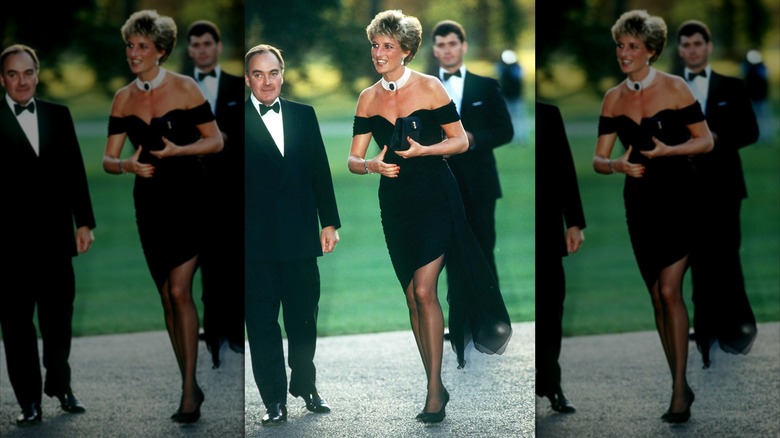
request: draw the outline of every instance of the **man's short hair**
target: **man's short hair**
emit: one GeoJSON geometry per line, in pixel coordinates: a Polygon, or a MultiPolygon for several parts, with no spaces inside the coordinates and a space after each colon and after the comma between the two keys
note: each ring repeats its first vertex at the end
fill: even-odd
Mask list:
{"type": "Polygon", "coordinates": [[[462,25],[455,21],[451,20],[444,20],[437,23],[434,27],[432,33],[432,39],[434,43],[437,36],[445,37],[451,33],[455,33],[459,39],[461,43],[466,42],[466,32],[462,25]]]}
{"type": "Polygon", "coordinates": [[[34,49],[26,45],[20,44],[14,44],[4,49],[0,55],[0,68],[3,68],[5,60],[10,56],[15,54],[26,53],[32,58],[36,71],[38,71],[40,67],[39,64],[39,60],[36,53],[34,49]]]}
{"type": "Polygon", "coordinates": [[[188,42],[190,37],[194,36],[199,37],[207,33],[211,34],[215,42],[220,42],[221,37],[219,29],[216,24],[210,21],[206,20],[197,20],[190,25],[187,32],[187,36],[188,42]]]}
{"type": "Polygon", "coordinates": [[[691,37],[697,33],[700,33],[708,44],[711,40],[711,34],[709,29],[706,24],[700,21],[696,20],[688,20],[681,24],[677,32],[677,38],[678,44],[683,36],[687,37],[691,37]]]}

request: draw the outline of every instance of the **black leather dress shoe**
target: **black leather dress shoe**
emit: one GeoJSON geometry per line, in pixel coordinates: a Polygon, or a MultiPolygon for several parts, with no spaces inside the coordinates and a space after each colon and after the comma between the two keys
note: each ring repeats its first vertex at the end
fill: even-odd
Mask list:
{"type": "Polygon", "coordinates": [[[287,412],[286,405],[279,403],[274,403],[267,406],[266,414],[262,417],[262,425],[275,425],[280,424],[287,421],[287,412]]]}
{"type": "Polygon", "coordinates": [[[72,392],[68,392],[64,394],[57,395],[58,400],[59,398],[61,408],[65,411],[69,413],[84,413],[86,410],[80,401],[74,396],[72,392]]]}
{"type": "Polygon", "coordinates": [[[551,408],[555,411],[561,413],[572,413],[576,412],[576,408],[574,406],[566,397],[560,388],[556,393],[547,396],[550,400],[551,404],[551,408]]]}
{"type": "Polygon", "coordinates": [[[303,396],[304,401],[306,402],[306,408],[310,411],[316,413],[328,413],[332,411],[329,405],[326,400],[321,398],[316,392],[308,396],[303,396]]]}
{"type": "Polygon", "coordinates": [[[40,423],[42,417],[40,404],[39,406],[37,403],[33,403],[23,408],[21,414],[17,417],[16,422],[17,426],[23,427],[30,426],[40,423]]]}

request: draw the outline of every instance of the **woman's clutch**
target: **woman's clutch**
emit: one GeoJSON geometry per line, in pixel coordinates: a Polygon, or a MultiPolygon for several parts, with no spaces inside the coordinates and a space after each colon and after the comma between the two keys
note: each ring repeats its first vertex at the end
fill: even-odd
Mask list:
{"type": "Polygon", "coordinates": [[[409,137],[419,143],[421,126],[420,118],[415,116],[397,118],[389,147],[393,150],[400,151],[407,150],[410,145],[406,138],[409,137]]]}

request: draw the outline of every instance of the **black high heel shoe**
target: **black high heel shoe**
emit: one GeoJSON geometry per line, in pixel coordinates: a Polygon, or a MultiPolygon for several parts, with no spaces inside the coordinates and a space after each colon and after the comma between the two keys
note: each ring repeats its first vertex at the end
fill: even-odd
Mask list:
{"type": "Polygon", "coordinates": [[[664,414],[662,415],[661,419],[666,422],[676,424],[683,423],[687,422],[690,418],[691,414],[690,409],[692,405],[695,400],[695,395],[693,391],[689,388],[687,388],[687,392],[689,393],[690,397],[690,402],[685,410],[681,412],[673,412],[669,410],[664,414]]]}
{"type": "Polygon", "coordinates": [[[432,413],[420,412],[416,417],[417,420],[424,423],[437,423],[442,422],[446,415],[445,410],[447,404],[450,398],[450,396],[448,392],[445,387],[442,397],[442,406],[440,411],[432,413]]]}
{"type": "Polygon", "coordinates": [[[172,415],[171,419],[178,423],[193,423],[199,420],[200,416],[200,408],[202,404],[205,400],[205,395],[201,389],[197,386],[196,393],[197,405],[196,409],[192,412],[181,412],[181,409],[172,415]]]}

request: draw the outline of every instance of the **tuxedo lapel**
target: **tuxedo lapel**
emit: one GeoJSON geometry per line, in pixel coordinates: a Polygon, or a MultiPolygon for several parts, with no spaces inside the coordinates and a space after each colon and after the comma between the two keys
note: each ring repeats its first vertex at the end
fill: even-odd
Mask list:
{"type": "Polygon", "coordinates": [[[261,117],[253,106],[250,99],[245,107],[245,116],[247,143],[251,145],[256,145],[262,153],[276,165],[281,166],[283,158],[274,140],[261,117]]]}
{"type": "Polygon", "coordinates": [[[285,155],[288,159],[293,157],[298,151],[297,145],[299,141],[299,137],[304,129],[303,127],[297,125],[295,122],[300,120],[296,113],[295,109],[284,99],[280,99],[283,123],[283,130],[285,149],[285,155]]]}
{"type": "Polygon", "coordinates": [[[39,142],[39,157],[49,153],[49,150],[52,143],[51,133],[57,130],[53,129],[55,122],[52,118],[48,107],[43,103],[36,101],[37,107],[39,142]]]}
{"type": "MultiPolygon", "coordinates": [[[[13,148],[18,152],[29,154],[33,156],[37,156],[34,151],[33,147],[10,108],[4,102],[0,102],[0,127],[2,127],[2,132],[0,135],[9,143],[8,147],[13,148]]],[[[40,130],[40,121],[39,123],[39,132],[40,130]]]]}
{"type": "Polygon", "coordinates": [[[476,91],[475,88],[475,84],[473,75],[466,71],[464,81],[463,94],[461,104],[461,118],[463,118],[465,113],[469,113],[476,99],[475,95],[476,91]]]}
{"type": "Polygon", "coordinates": [[[718,103],[720,88],[720,77],[716,73],[712,72],[709,82],[708,86],[707,95],[707,102],[706,106],[705,115],[712,114],[716,107],[718,103]]]}

